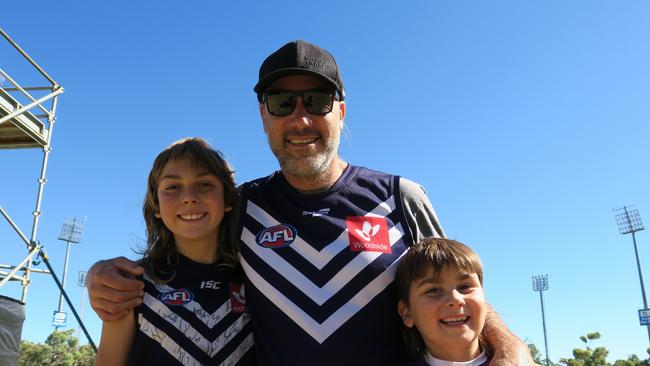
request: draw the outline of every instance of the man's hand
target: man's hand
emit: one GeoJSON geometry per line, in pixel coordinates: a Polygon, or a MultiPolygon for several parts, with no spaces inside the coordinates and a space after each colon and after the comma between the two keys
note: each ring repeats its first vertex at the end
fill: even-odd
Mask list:
{"type": "Polygon", "coordinates": [[[511,349],[504,349],[496,350],[489,364],[491,366],[541,366],[534,362],[527,347],[521,341],[517,342],[519,346],[511,349]]]}
{"type": "Polygon", "coordinates": [[[533,360],[530,354],[528,347],[511,332],[490,306],[487,315],[484,329],[482,334],[485,338],[493,354],[489,366],[539,366],[533,360]]]}
{"type": "Polygon", "coordinates": [[[134,278],[144,273],[144,268],[140,266],[136,263],[124,257],[118,257],[112,259],[95,263],[89,270],[86,279],[91,306],[103,321],[111,321],[120,319],[127,315],[129,310],[141,304],[142,300],[144,283],[134,278]]]}

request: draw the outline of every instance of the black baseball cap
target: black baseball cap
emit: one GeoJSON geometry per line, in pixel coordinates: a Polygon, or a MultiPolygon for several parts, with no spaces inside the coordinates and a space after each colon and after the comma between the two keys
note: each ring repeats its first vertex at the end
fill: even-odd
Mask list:
{"type": "Polygon", "coordinates": [[[326,50],[302,40],[296,40],[286,44],[266,58],[262,64],[259,71],[259,80],[254,89],[258,96],[258,99],[261,103],[261,95],[269,84],[276,80],[287,76],[301,74],[307,74],[317,76],[331,84],[337,92],[341,101],[345,98],[343,84],[338,66],[333,56],[326,50]]]}

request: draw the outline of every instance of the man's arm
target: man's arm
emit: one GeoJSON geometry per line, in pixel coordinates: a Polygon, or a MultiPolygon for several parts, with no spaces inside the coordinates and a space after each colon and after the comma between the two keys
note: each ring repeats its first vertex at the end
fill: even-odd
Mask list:
{"type": "Polygon", "coordinates": [[[130,310],[142,303],[142,297],[144,293],[144,283],[134,278],[144,273],[144,268],[140,266],[136,263],[124,257],[118,257],[113,259],[96,262],[89,270],[86,279],[91,306],[103,321],[112,321],[124,318],[130,310]]]}
{"type": "Polygon", "coordinates": [[[443,229],[423,187],[417,183],[401,177],[399,187],[405,214],[412,237],[415,243],[429,237],[446,237],[443,229]]]}
{"type": "Polygon", "coordinates": [[[509,366],[532,365],[537,365],[533,360],[530,354],[528,347],[509,330],[506,325],[490,306],[486,318],[485,325],[482,334],[485,338],[493,354],[492,358],[490,362],[490,366],[509,366]]]}
{"type": "MultiPolygon", "coordinates": [[[[416,183],[404,178],[400,178],[400,191],[406,217],[414,242],[416,243],[427,237],[446,237],[441,225],[423,187],[416,183]]],[[[516,337],[494,311],[491,307],[482,333],[494,354],[490,363],[491,366],[512,366],[535,365],[531,357],[527,346],[516,337]]]]}

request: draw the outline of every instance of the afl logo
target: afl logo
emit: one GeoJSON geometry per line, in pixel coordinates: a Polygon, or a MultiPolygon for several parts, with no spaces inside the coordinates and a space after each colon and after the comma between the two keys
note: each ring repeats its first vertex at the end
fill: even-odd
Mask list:
{"type": "Polygon", "coordinates": [[[162,302],[168,305],[176,306],[185,305],[193,300],[193,294],[189,290],[185,289],[178,289],[167,292],[158,295],[158,299],[162,302]]]}
{"type": "Polygon", "coordinates": [[[285,224],[281,224],[271,227],[267,228],[259,232],[256,236],[256,241],[258,245],[268,248],[278,248],[286,246],[290,244],[295,240],[296,234],[296,229],[289,225],[285,224]]]}

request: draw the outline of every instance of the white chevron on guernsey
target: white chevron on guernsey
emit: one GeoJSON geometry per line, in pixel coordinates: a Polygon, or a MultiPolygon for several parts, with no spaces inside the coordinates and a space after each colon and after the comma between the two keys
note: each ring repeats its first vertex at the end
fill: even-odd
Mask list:
{"type": "MultiPolygon", "coordinates": [[[[317,250],[302,239],[297,232],[293,243],[291,244],[291,248],[320,270],[328,263],[339,253],[349,245],[347,228],[333,241],[327,245],[320,251],[317,250]]],[[[281,224],[269,214],[252,202],[248,200],[246,212],[263,226],[267,228],[281,224]]],[[[385,201],[381,203],[374,209],[365,215],[371,217],[384,217],[391,213],[395,208],[394,196],[391,196],[385,201]]]]}
{"type": "Polygon", "coordinates": [[[396,207],[394,199],[394,195],[392,195],[387,199],[381,203],[374,209],[366,214],[365,216],[384,217],[391,213],[396,207]]]}
{"type": "MultiPolygon", "coordinates": [[[[321,305],[333,296],[355,276],[370,264],[375,259],[385,253],[372,251],[364,251],[360,252],[349,262],[333,277],[322,287],[317,286],[302,273],[276,253],[274,249],[262,247],[256,243],[255,237],[248,229],[244,228],[242,232],[242,241],[248,247],[261,259],[267,263],[282,276],[287,279],[301,291],[319,305],[321,305]]],[[[391,248],[405,233],[399,223],[388,231],[391,248]]]]}
{"type": "Polygon", "coordinates": [[[254,337],[251,332],[239,345],[219,366],[234,366],[246,353],[254,344],[254,337]]]}
{"type": "MultiPolygon", "coordinates": [[[[170,355],[178,360],[182,365],[197,366],[203,365],[193,357],[165,333],[156,327],[140,314],[139,315],[138,323],[139,321],[141,331],[152,339],[160,344],[162,348],[166,350],[170,355]]],[[[253,345],[253,336],[251,332],[236,348],[219,366],[231,366],[236,364],[253,345]]]]}
{"type": "MultiPolygon", "coordinates": [[[[208,328],[212,329],[223,318],[231,311],[231,305],[230,301],[226,301],[216,310],[211,314],[204,310],[198,302],[192,301],[182,306],[188,310],[195,314],[197,318],[201,320],[208,328]]],[[[156,284],[145,272],[144,278],[155,286],[160,293],[164,293],[177,290],[165,284],[156,284]]]]}
{"type": "Polygon", "coordinates": [[[347,321],[372,300],[376,296],[381,292],[393,281],[397,265],[400,258],[408,251],[404,251],[401,256],[397,259],[382,273],[370,282],[346,303],[342,306],[322,323],[319,323],[310,316],[278,290],[270,284],[245,261],[245,259],[241,258],[241,263],[249,279],[266,297],[286,314],[291,319],[307,333],[318,342],[322,343],[347,321]]]}
{"type": "Polygon", "coordinates": [[[246,313],[241,314],[238,319],[213,341],[211,342],[207,339],[184,319],[172,311],[164,304],[156,298],[148,293],[145,293],[143,303],[159,316],[164,319],[173,326],[200,349],[208,355],[212,357],[224,347],[230,340],[236,334],[247,324],[250,318],[246,313]]]}
{"type": "Polygon", "coordinates": [[[142,314],[139,314],[138,321],[140,325],[140,331],[152,339],[160,344],[162,348],[166,350],[169,354],[178,360],[182,365],[191,366],[200,365],[202,364],[198,361],[187,352],[171,338],[165,333],[156,327],[146,319],[144,318],[142,314]]]}

